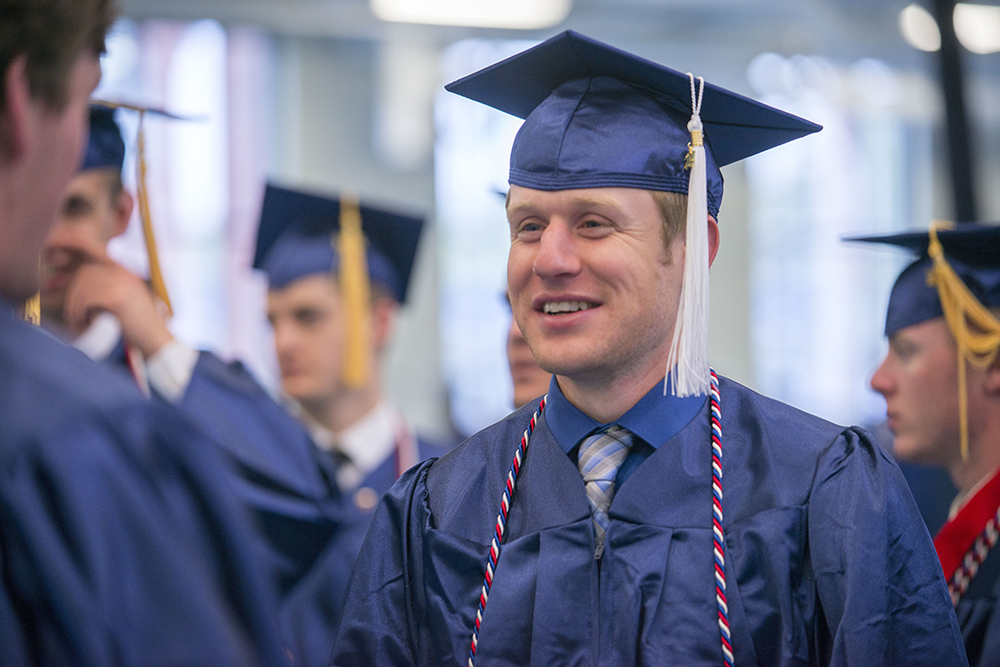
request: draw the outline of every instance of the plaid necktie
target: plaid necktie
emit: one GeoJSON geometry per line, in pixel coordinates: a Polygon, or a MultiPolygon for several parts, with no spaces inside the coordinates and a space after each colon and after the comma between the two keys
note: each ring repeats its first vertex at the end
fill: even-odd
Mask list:
{"type": "Polygon", "coordinates": [[[612,425],[585,438],[580,445],[578,465],[585,484],[585,488],[595,528],[596,547],[595,558],[600,558],[603,552],[606,531],[609,523],[608,510],[615,494],[615,479],[619,469],[632,447],[634,435],[629,431],[616,425],[612,425]]]}

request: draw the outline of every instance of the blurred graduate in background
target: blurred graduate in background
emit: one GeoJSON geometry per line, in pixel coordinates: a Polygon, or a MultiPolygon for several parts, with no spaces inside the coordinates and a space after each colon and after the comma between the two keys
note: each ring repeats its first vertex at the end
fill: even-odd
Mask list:
{"type": "MultiPolygon", "coordinates": [[[[873,389],[886,397],[888,424],[894,435],[894,455],[905,462],[941,467],[948,472],[956,490],[945,521],[935,537],[935,544],[956,610],[971,666],[982,667],[1000,664],[1000,615],[996,608],[1000,585],[1000,553],[995,549],[1000,519],[1000,270],[1000,227],[972,224],[959,225],[953,229],[935,224],[929,231],[850,239],[907,248],[919,257],[899,275],[890,295],[885,327],[890,349],[870,381],[873,389]]],[[[933,488],[914,488],[917,499],[933,488]]]]}
{"type": "MultiPolygon", "coordinates": [[[[382,360],[400,307],[404,305],[424,220],[368,206],[342,196],[339,200],[269,185],[265,191],[254,266],[263,270],[269,279],[268,318],[272,324],[283,393],[291,400],[290,407],[309,432],[322,459],[351,504],[362,539],[376,504],[401,474],[424,459],[443,455],[448,448],[415,435],[400,411],[384,397],[381,378],[382,360]]],[[[357,542],[350,553],[341,545],[324,556],[329,565],[316,567],[312,576],[298,587],[282,618],[284,628],[312,647],[305,664],[326,665],[333,642],[333,602],[343,600],[343,577],[332,575],[350,571],[361,545],[357,542]],[[328,609],[327,617],[317,611],[328,609]]]]}

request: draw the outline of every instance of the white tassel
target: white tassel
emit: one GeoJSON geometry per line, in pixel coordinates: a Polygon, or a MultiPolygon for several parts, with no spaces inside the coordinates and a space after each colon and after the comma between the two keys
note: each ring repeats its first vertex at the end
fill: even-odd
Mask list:
{"type": "MultiPolygon", "coordinates": [[[[688,73],[691,83],[692,117],[687,126],[692,138],[685,166],[690,165],[683,280],[677,318],[666,369],[674,395],[681,397],[707,394],[710,386],[710,372],[707,347],[709,304],[709,264],[706,162],[700,111],[705,81],[699,76],[700,88],[696,97],[694,77],[688,73]]],[[[665,377],[664,394],[667,383],[665,377]]]]}

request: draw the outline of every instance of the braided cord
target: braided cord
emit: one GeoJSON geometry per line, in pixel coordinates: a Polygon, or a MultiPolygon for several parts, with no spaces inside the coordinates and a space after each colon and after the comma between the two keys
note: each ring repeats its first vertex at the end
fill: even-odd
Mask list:
{"type": "Polygon", "coordinates": [[[713,550],[715,566],[716,599],[718,610],[718,620],[724,664],[728,667],[733,667],[734,662],[731,641],[726,594],[725,553],[725,543],[723,526],[722,493],[721,403],[717,376],[713,368],[711,374],[710,398],[711,404],[713,516],[713,550]]]}
{"type": "MultiPolygon", "coordinates": [[[[725,548],[723,525],[722,500],[721,404],[717,374],[711,369],[710,399],[711,403],[713,516],[714,563],[719,626],[722,651],[725,667],[733,667],[734,663],[726,597],[725,548]]],[[[532,417],[516,451],[501,500],[501,508],[498,515],[472,635],[468,667],[474,667],[479,631],[498,559],[510,504],[522,462],[525,455],[530,437],[545,406],[547,396],[543,398],[538,409],[532,417]]]]}
{"type": "Polygon", "coordinates": [[[956,606],[977,573],[980,566],[996,543],[1000,534],[1000,507],[997,512],[987,523],[984,529],[977,538],[948,582],[948,586],[952,601],[956,606]]]}
{"type": "Polygon", "coordinates": [[[547,394],[541,400],[538,408],[532,417],[527,428],[522,436],[520,444],[515,453],[512,465],[507,477],[506,484],[502,495],[500,511],[497,518],[494,535],[490,549],[489,558],[486,566],[483,586],[481,592],[473,630],[468,663],[468,667],[474,667],[478,640],[478,635],[499,555],[500,547],[505,530],[507,516],[519,473],[528,445],[530,437],[546,405],[547,394]]]}

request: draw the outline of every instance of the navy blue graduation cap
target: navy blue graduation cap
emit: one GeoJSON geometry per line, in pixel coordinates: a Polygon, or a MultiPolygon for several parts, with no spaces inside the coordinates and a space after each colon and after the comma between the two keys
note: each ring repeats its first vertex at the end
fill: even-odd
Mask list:
{"type": "MultiPolygon", "coordinates": [[[[691,137],[687,126],[692,114],[691,83],[687,75],[568,30],[532,48],[447,85],[445,89],[524,119],[511,153],[509,182],[516,185],[543,190],[600,187],[628,187],[688,194],[688,176],[684,168],[691,137]]],[[[703,123],[707,162],[708,212],[717,217],[722,197],[722,176],[718,168],[819,130],[820,126],[706,82],[700,114],[703,123]]]]}
{"type": "Polygon", "coordinates": [[[510,157],[509,184],[545,191],[609,187],[627,187],[687,195],[686,256],[680,310],[667,364],[673,390],[680,396],[708,393],[710,377],[707,348],[708,308],[708,215],[718,218],[723,192],[722,166],[822,129],[813,123],[568,30],[532,48],[445,86],[447,90],[525,119],[515,138],[510,157]]]}
{"type": "MultiPolygon", "coordinates": [[[[313,274],[338,272],[341,259],[331,242],[331,235],[339,230],[341,200],[289,189],[268,184],[265,191],[253,267],[265,270],[271,289],[280,289],[299,279],[313,274]]],[[[360,205],[362,230],[368,242],[366,256],[370,280],[388,291],[400,303],[405,302],[423,222],[422,218],[360,205]]]]}
{"type": "Polygon", "coordinates": [[[114,118],[114,109],[95,104],[90,106],[89,112],[90,122],[89,136],[80,171],[105,168],[113,168],[121,171],[124,162],[125,152],[125,146],[120,129],[114,118]]]}
{"type": "MultiPolygon", "coordinates": [[[[848,241],[881,244],[902,248],[916,255],[917,259],[902,272],[894,284],[890,297],[885,324],[885,335],[890,336],[902,329],[928,320],[945,316],[937,287],[927,281],[935,262],[929,254],[930,232],[908,232],[894,234],[845,238],[848,241]]],[[[985,307],[1000,307],[1000,226],[973,224],[963,224],[951,229],[938,229],[936,233],[948,264],[973,296],[985,307]]]]}

